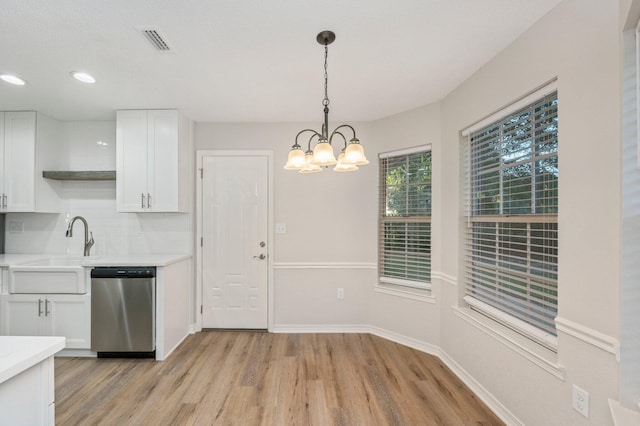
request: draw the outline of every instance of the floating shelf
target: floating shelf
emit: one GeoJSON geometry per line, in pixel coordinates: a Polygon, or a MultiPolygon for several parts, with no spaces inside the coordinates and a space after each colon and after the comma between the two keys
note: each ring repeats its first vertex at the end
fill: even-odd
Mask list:
{"type": "Polygon", "coordinates": [[[105,171],[42,171],[43,178],[68,181],[116,181],[116,170],[107,170],[105,171]]]}

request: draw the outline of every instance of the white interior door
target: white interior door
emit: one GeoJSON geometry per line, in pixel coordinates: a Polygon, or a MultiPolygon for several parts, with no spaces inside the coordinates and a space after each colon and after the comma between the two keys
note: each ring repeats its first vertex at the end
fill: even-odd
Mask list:
{"type": "Polygon", "coordinates": [[[203,160],[202,197],[202,248],[203,328],[264,329],[268,327],[268,260],[268,158],[257,156],[204,156],[203,160]]]}

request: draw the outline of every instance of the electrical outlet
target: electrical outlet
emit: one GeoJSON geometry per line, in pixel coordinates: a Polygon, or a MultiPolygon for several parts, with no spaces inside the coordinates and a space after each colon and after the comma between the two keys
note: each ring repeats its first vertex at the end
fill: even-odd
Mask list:
{"type": "Polygon", "coordinates": [[[344,299],[344,288],[338,288],[337,291],[337,298],[340,299],[344,299]]]}
{"type": "Polygon", "coordinates": [[[589,393],[575,385],[573,385],[572,405],[574,409],[585,417],[589,419],[589,393]]]}

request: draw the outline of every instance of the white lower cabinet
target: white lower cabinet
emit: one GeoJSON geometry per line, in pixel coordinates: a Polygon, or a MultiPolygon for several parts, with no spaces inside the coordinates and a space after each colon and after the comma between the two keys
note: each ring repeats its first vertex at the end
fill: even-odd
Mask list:
{"type": "Polygon", "coordinates": [[[55,400],[54,367],[54,357],[52,355],[19,373],[0,384],[0,425],[55,425],[55,400]]]}
{"type": "Polygon", "coordinates": [[[66,338],[66,349],[90,349],[90,294],[76,294],[11,294],[2,296],[0,310],[2,317],[0,324],[0,334],[12,336],[62,336],[66,338]]]}

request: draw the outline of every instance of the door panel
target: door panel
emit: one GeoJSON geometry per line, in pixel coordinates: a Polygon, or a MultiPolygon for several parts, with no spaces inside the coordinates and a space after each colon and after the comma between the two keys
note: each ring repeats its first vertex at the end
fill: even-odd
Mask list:
{"type": "Polygon", "coordinates": [[[178,186],[179,180],[178,176],[179,136],[179,110],[149,110],[148,115],[148,133],[149,137],[148,154],[148,186],[147,191],[152,198],[149,204],[151,210],[160,211],[178,211],[178,186]]]}
{"type": "Polygon", "coordinates": [[[49,295],[47,299],[49,315],[51,335],[58,336],[65,336],[66,340],[65,348],[90,349],[90,334],[91,312],[90,295],[86,295],[49,295]]]}
{"type": "Polygon", "coordinates": [[[203,243],[202,252],[203,303],[203,328],[231,328],[262,329],[267,328],[267,305],[268,263],[267,259],[268,211],[268,161],[266,157],[233,156],[203,157],[202,214],[203,243]]]}
{"type": "Polygon", "coordinates": [[[47,327],[47,322],[48,318],[45,314],[45,307],[46,299],[40,296],[24,295],[7,295],[2,297],[1,311],[2,313],[2,334],[14,336],[44,336],[51,335],[50,331],[47,327]]]}

